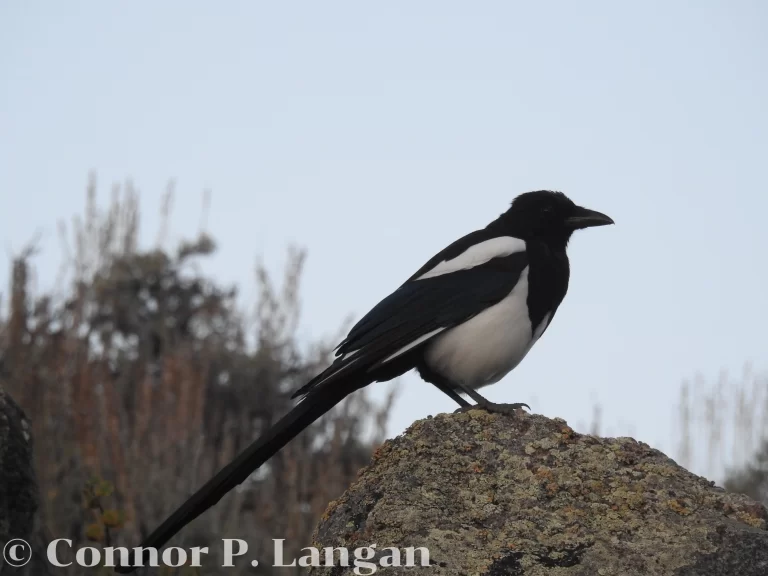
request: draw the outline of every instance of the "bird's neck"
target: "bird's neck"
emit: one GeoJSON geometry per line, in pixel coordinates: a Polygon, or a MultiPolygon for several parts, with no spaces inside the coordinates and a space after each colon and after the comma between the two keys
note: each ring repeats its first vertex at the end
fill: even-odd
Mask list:
{"type": "Polygon", "coordinates": [[[566,250],[571,234],[569,233],[565,234],[541,236],[537,239],[546,245],[553,253],[558,254],[566,255],[566,250]]]}
{"type": "Polygon", "coordinates": [[[486,228],[494,233],[501,235],[509,235],[526,241],[526,243],[535,243],[544,245],[551,253],[565,255],[567,246],[571,236],[571,232],[564,232],[556,234],[535,234],[529,228],[526,222],[516,219],[508,214],[504,214],[497,219],[489,224],[486,228]]]}

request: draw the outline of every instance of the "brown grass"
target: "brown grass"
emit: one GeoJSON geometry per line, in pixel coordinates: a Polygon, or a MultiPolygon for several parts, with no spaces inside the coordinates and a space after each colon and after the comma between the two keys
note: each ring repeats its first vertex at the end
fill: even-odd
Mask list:
{"type": "MultiPolygon", "coordinates": [[[[201,275],[194,263],[215,253],[215,241],[206,233],[175,248],[139,249],[139,197],[130,185],[115,191],[106,211],[98,209],[95,180],[90,180],[84,217],[75,219],[72,233],[61,232],[66,255],[62,279],[55,294],[31,294],[32,249],[14,258],[7,313],[0,319],[0,381],[32,420],[41,497],[42,543],[53,537],[73,538],[75,548],[88,543],[134,545],[190,494],[291,407],[290,393],[330,360],[330,345],[315,342],[309,354],[302,354],[294,336],[298,323],[300,276],[306,254],[293,250],[281,288],[277,289],[264,269],[257,268],[258,300],[254,322],[236,306],[236,291],[201,275]]],[[[221,564],[216,555],[222,537],[247,538],[251,554],[261,560],[260,572],[269,571],[273,538],[285,538],[289,554],[310,543],[313,526],[328,504],[349,485],[383,437],[390,404],[375,407],[359,392],[296,439],[260,471],[173,540],[179,546],[210,545],[209,567],[221,564]],[[373,424],[373,432],[366,437],[360,431],[373,424]]],[[[227,569],[233,575],[245,572],[241,569],[227,569]]]]}

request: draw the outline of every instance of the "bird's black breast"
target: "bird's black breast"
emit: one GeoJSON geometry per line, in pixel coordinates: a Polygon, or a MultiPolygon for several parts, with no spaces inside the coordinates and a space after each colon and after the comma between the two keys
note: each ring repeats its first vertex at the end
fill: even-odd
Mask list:
{"type": "Polygon", "coordinates": [[[528,284],[529,282],[527,302],[532,329],[537,328],[546,315],[550,313],[550,322],[556,311],[566,294],[568,287],[570,271],[568,257],[564,250],[553,250],[545,242],[527,241],[527,250],[529,265],[528,284]]]}

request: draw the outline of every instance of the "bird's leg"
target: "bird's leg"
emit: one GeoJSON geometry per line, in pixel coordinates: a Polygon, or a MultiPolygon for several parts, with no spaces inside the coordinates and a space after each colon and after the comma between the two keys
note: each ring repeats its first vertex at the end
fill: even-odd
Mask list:
{"type": "Polygon", "coordinates": [[[470,407],[473,405],[470,404],[455,391],[451,387],[448,383],[437,378],[433,378],[430,382],[437,388],[459,404],[459,406],[464,407],[470,407]]]}
{"type": "Polygon", "coordinates": [[[476,402],[476,405],[467,406],[463,406],[455,411],[455,413],[464,412],[473,409],[480,409],[485,410],[491,413],[496,413],[514,415],[516,410],[520,410],[524,407],[530,409],[528,405],[524,403],[516,403],[508,404],[494,403],[488,400],[476,391],[460,383],[455,385],[476,402]]]}

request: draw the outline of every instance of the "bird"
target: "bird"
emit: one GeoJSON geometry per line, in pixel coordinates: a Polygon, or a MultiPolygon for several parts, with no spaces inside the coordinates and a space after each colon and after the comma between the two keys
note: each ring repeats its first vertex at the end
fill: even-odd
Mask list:
{"type": "MultiPolygon", "coordinates": [[[[516,367],[547,330],[567,292],[571,270],[566,250],[573,231],[615,223],[608,215],[577,205],[560,191],[539,190],[518,194],[507,210],[487,225],[460,238],[432,257],[403,283],[364,315],[337,346],[332,364],[292,394],[300,400],[294,408],[199,489],[142,542],[141,548],[161,548],[169,539],[253,473],[298,434],[350,394],[372,383],[391,380],[415,369],[423,380],[433,385],[458,403],[460,411],[477,408],[491,412],[510,413],[528,405],[523,403],[497,404],[486,399],[477,390],[496,383],[516,367]],[[475,401],[471,405],[462,395],[475,401]]],[[[136,567],[138,555],[131,566],[118,566],[117,573],[129,573],[136,567]]]]}

